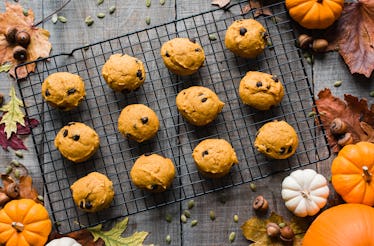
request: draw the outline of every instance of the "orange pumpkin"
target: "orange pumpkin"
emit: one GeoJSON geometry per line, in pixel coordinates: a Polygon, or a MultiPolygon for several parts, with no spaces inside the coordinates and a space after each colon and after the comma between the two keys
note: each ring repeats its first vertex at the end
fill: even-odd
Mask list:
{"type": "Polygon", "coordinates": [[[22,199],[18,200],[13,200],[7,203],[0,211],[0,244],[3,244],[7,246],[43,246],[47,241],[49,233],[51,232],[52,224],[47,211],[42,205],[37,203],[30,199],[22,199]]]}
{"type": "Polygon", "coordinates": [[[306,28],[313,29],[324,29],[328,27],[334,23],[340,16],[342,12],[343,8],[344,0],[286,0],[285,3],[291,17],[302,26],[306,28]]]}
{"type": "Polygon", "coordinates": [[[357,245],[374,246],[373,234],[374,226],[374,208],[361,204],[343,204],[331,208],[324,211],[316,218],[308,229],[303,240],[303,246],[348,246],[357,245]]]}
{"type": "Polygon", "coordinates": [[[333,186],[337,193],[348,203],[360,203],[372,206],[374,205],[374,182],[373,178],[374,170],[374,144],[369,142],[360,142],[358,143],[344,146],[339,152],[337,157],[333,160],[331,168],[333,186]]]}

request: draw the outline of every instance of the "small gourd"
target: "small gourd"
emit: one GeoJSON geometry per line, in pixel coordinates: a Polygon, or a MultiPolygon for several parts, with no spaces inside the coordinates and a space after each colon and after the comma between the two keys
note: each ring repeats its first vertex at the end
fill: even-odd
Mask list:
{"type": "Polygon", "coordinates": [[[52,224],[49,218],[48,212],[44,206],[30,199],[21,199],[17,200],[13,200],[7,203],[0,211],[0,245],[13,246],[43,246],[47,240],[52,228],[52,224]]]}
{"type": "Polygon", "coordinates": [[[291,17],[302,26],[306,28],[313,29],[324,29],[332,25],[340,16],[343,10],[344,0],[286,0],[285,3],[291,17]]]}
{"type": "Polygon", "coordinates": [[[332,180],[332,184],[337,193],[348,203],[360,203],[372,206],[374,205],[374,144],[369,142],[359,142],[356,144],[345,145],[339,152],[337,157],[333,161],[331,166],[332,180]]]}
{"type": "Polygon", "coordinates": [[[297,170],[293,172],[283,180],[282,185],[282,190],[281,194],[287,208],[297,216],[300,217],[312,216],[318,213],[321,208],[325,206],[327,202],[327,198],[329,194],[329,190],[327,181],[325,177],[311,169],[305,169],[303,170],[297,170]]]}
{"type": "Polygon", "coordinates": [[[67,237],[61,237],[63,238],[55,239],[49,242],[46,246],[83,246],[75,240],[75,239],[67,237]]]}

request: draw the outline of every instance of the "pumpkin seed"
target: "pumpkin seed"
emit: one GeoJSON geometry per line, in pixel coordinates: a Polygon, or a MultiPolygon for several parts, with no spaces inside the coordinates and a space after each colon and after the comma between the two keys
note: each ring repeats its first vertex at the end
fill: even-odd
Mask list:
{"type": "Polygon", "coordinates": [[[198,224],[198,220],[192,220],[191,223],[191,227],[193,227],[197,225],[198,224]]]}
{"type": "Polygon", "coordinates": [[[210,34],[208,37],[210,41],[214,41],[217,40],[216,36],[214,34],[210,34]]]}
{"type": "Polygon", "coordinates": [[[87,16],[85,19],[85,24],[86,22],[87,26],[91,26],[94,22],[94,21],[91,16],[87,16]]]}
{"type": "Polygon", "coordinates": [[[20,177],[20,170],[16,169],[14,172],[14,174],[15,178],[19,179],[20,177]]]}
{"type": "Polygon", "coordinates": [[[19,167],[20,166],[20,162],[16,160],[12,160],[11,163],[13,165],[16,167],[19,167]]]}
{"type": "Polygon", "coordinates": [[[191,216],[191,212],[190,214],[189,210],[184,210],[183,213],[187,218],[190,218],[191,216]]]}
{"type": "Polygon", "coordinates": [[[374,97],[374,91],[372,91],[368,94],[372,97],[374,97]]]}
{"type": "Polygon", "coordinates": [[[112,14],[115,12],[116,8],[115,6],[111,6],[109,9],[109,13],[112,14]]]}
{"type": "Polygon", "coordinates": [[[195,201],[194,200],[190,200],[188,203],[188,209],[192,209],[195,205],[195,201]]]}
{"type": "Polygon", "coordinates": [[[59,15],[61,16],[58,16],[58,20],[62,23],[66,23],[67,22],[67,18],[63,16],[59,15]]]}
{"type": "Polygon", "coordinates": [[[251,190],[251,191],[255,192],[256,190],[256,184],[252,182],[250,182],[249,186],[251,190]]]}
{"type": "Polygon", "coordinates": [[[149,25],[150,25],[151,21],[150,17],[148,15],[145,20],[146,24],[149,25]]]}
{"type": "Polygon", "coordinates": [[[317,114],[313,111],[312,111],[308,113],[308,117],[313,117],[317,114]]]}
{"type": "Polygon", "coordinates": [[[338,81],[334,82],[334,87],[340,87],[342,85],[342,81],[338,81]]]}
{"type": "Polygon", "coordinates": [[[101,13],[103,12],[99,13],[98,12],[97,17],[101,19],[105,17],[105,13],[101,13]]]}
{"type": "Polygon", "coordinates": [[[230,243],[234,242],[234,241],[236,237],[236,233],[235,232],[231,232],[229,235],[229,239],[230,243]]]}
{"type": "Polygon", "coordinates": [[[24,16],[28,16],[29,15],[28,10],[24,8],[23,10],[23,14],[24,16]]]}
{"type": "Polygon", "coordinates": [[[97,0],[97,5],[101,5],[104,1],[105,0],[97,0]]]}
{"type": "Polygon", "coordinates": [[[286,226],[287,225],[283,222],[282,222],[277,225],[281,228],[282,228],[286,226]]]}
{"type": "Polygon", "coordinates": [[[182,214],[180,219],[181,219],[182,222],[185,223],[187,222],[187,217],[183,214],[182,214]]]}
{"type": "Polygon", "coordinates": [[[274,48],[272,47],[273,45],[273,44],[271,40],[269,39],[265,40],[267,41],[267,46],[269,46],[269,48],[274,48]]]}
{"type": "Polygon", "coordinates": [[[5,174],[7,174],[7,175],[11,173],[13,168],[13,167],[9,165],[6,167],[5,174]]]}
{"type": "Polygon", "coordinates": [[[171,223],[172,222],[172,218],[171,214],[166,214],[165,219],[168,223],[171,223]]]}
{"type": "Polygon", "coordinates": [[[213,222],[216,218],[216,216],[214,211],[212,210],[210,210],[209,215],[210,218],[213,222]]]}
{"type": "Polygon", "coordinates": [[[164,5],[165,4],[165,0],[160,0],[159,3],[160,1],[160,5],[164,5]]]}
{"type": "Polygon", "coordinates": [[[53,14],[51,18],[52,23],[55,24],[57,23],[58,19],[58,15],[57,14],[53,14]]]}
{"type": "Polygon", "coordinates": [[[15,151],[15,155],[20,158],[23,158],[24,157],[22,151],[18,150],[19,151],[15,151]]]}
{"type": "Polygon", "coordinates": [[[151,0],[146,0],[146,7],[150,7],[151,5],[151,0]]]}
{"type": "Polygon", "coordinates": [[[313,60],[312,60],[311,56],[310,56],[306,58],[307,63],[311,65],[313,64],[313,60]]]}
{"type": "Polygon", "coordinates": [[[233,221],[236,223],[238,223],[239,219],[238,215],[236,213],[233,217],[233,221]]]}
{"type": "Polygon", "coordinates": [[[43,202],[44,201],[44,197],[40,195],[39,196],[38,194],[37,199],[43,202]]]}
{"type": "Polygon", "coordinates": [[[169,235],[168,234],[165,238],[166,243],[169,244],[171,243],[171,236],[169,235]]]}
{"type": "Polygon", "coordinates": [[[84,45],[86,47],[82,48],[86,51],[88,51],[90,47],[88,46],[91,44],[87,43],[84,45]]]}

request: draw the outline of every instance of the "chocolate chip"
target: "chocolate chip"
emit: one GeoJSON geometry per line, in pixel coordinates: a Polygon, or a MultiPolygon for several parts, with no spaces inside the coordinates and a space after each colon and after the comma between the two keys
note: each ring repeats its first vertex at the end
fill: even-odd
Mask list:
{"type": "Polygon", "coordinates": [[[209,99],[206,98],[202,98],[201,101],[202,102],[204,103],[205,102],[209,99]]]}
{"type": "Polygon", "coordinates": [[[278,82],[279,80],[277,76],[275,74],[274,76],[273,74],[272,79],[274,82],[278,82]]]}
{"type": "Polygon", "coordinates": [[[200,52],[202,50],[200,48],[196,48],[195,51],[196,52],[200,52]]]}
{"type": "Polygon", "coordinates": [[[240,35],[243,36],[244,36],[247,31],[247,29],[243,27],[241,28],[240,29],[240,35]]]}
{"type": "Polygon", "coordinates": [[[136,76],[140,79],[142,79],[142,71],[140,70],[138,70],[136,74],[136,76]]]}
{"type": "Polygon", "coordinates": [[[266,148],[266,152],[271,152],[270,148],[266,148]]]}
{"type": "Polygon", "coordinates": [[[142,117],[141,120],[142,123],[145,124],[148,122],[148,117],[142,117]]]}
{"type": "Polygon", "coordinates": [[[261,81],[258,81],[256,84],[257,87],[261,87],[263,85],[261,81]]]}
{"type": "Polygon", "coordinates": [[[92,205],[90,201],[86,201],[85,206],[86,209],[91,209],[92,207],[92,205]]]}
{"type": "Polygon", "coordinates": [[[68,134],[68,130],[65,129],[63,133],[63,137],[66,137],[68,134]]]}
{"type": "Polygon", "coordinates": [[[79,207],[83,209],[84,208],[84,204],[83,201],[80,201],[79,207]]]}
{"type": "Polygon", "coordinates": [[[196,43],[196,39],[194,38],[190,38],[189,40],[191,41],[189,42],[196,43]]]}
{"type": "Polygon", "coordinates": [[[291,153],[293,149],[291,145],[290,147],[289,147],[287,152],[290,153],[291,153]]]}
{"type": "Polygon", "coordinates": [[[165,54],[166,57],[170,57],[170,55],[167,51],[165,54]]]}
{"type": "Polygon", "coordinates": [[[263,39],[265,39],[270,36],[269,35],[267,32],[263,32],[262,35],[263,39]]]}
{"type": "Polygon", "coordinates": [[[80,136],[78,135],[74,135],[73,138],[74,141],[78,141],[80,138],[80,136]]]}
{"type": "Polygon", "coordinates": [[[272,87],[269,85],[265,88],[270,89],[272,87]]]}
{"type": "Polygon", "coordinates": [[[279,153],[282,154],[284,154],[286,150],[283,146],[282,149],[281,147],[279,153]]]}
{"type": "Polygon", "coordinates": [[[159,186],[156,184],[152,184],[151,186],[151,190],[157,190],[159,186]]]}
{"type": "Polygon", "coordinates": [[[75,93],[76,91],[76,89],[74,88],[72,88],[67,91],[67,95],[71,95],[75,93]]]}
{"type": "Polygon", "coordinates": [[[46,89],[45,94],[45,96],[50,96],[51,95],[48,89],[46,89]]]}
{"type": "Polygon", "coordinates": [[[206,154],[207,156],[209,153],[206,149],[202,154],[203,158],[206,154]]]}
{"type": "Polygon", "coordinates": [[[143,154],[145,155],[143,156],[149,156],[153,154],[149,152],[148,152],[143,154]]]}

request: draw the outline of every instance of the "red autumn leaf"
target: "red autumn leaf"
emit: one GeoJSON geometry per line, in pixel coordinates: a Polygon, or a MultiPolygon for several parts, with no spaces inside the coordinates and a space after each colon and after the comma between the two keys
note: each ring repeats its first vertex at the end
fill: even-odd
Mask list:
{"type": "MultiPolygon", "coordinates": [[[[48,39],[50,35],[48,31],[42,28],[34,27],[34,13],[31,8],[27,12],[27,16],[25,16],[23,7],[18,4],[11,4],[5,1],[6,7],[6,12],[0,14],[0,65],[8,62],[13,65],[9,72],[15,78],[15,66],[21,63],[21,62],[14,59],[13,54],[14,44],[9,44],[5,37],[6,32],[11,28],[15,28],[19,31],[26,31],[30,36],[30,42],[27,48],[27,60],[24,62],[32,61],[41,58],[48,57],[52,46],[48,39]]],[[[32,63],[17,69],[17,75],[19,79],[24,78],[31,72],[35,71],[35,63],[32,63]]]]}
{"type": "Polygon", "coordinates": [[[352,74],[357,73],[362,74],[369,78],[374,70],[374,0],[358,0],[357,2],[351,3],[347,3],[344,8],[341,16],[333,27],[327,31],[326,38],[330,40],[328,50],[334,50],[338,48],[340,54],[349,68],[352,74]]]}
{"type": "MultiPolygon", "coordinates": [[[[20,135],[28,135],[31,133],[31,129],[37,126],[40,123],[35,119],[29,119],[25,117],[25,127],[18,123],[17,126],[17,131],[16,133],[12,133],[11,137],[8,139],[6,135],[4,130],[5,128],[5,124],[0,124],[0,145],[4,150],[8,151],[8,147],[12,148],[14,150],[27,150],[27,148],[24,144],[23,140],[17,136],[20,135]]],[[[0,117],[1,121],[2,117],[0,117]]]]}
{"type": "Polygon", "coordinates": [[[318,93],[319,99],[316,100],[316,105],[327,136],[328,141],[333,152],[338,152],[342,146],[338,144],[339,139],[340,139],[348,133],[351,134],[352,139],[352,143],[356,143],[360,141],[365,141],[374,142],[374,104],[369,107],[366,99],[358,99],[358,98],[348,94],[344,94],[344,101],[332,95],[330,89],[324,89],[318,93]],[[335,119],[339,119],[345,124],[346,128],[343,133],[337,135],[332,133],[330,128],[331,128],[332,123],[335,119]]]}

